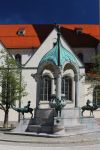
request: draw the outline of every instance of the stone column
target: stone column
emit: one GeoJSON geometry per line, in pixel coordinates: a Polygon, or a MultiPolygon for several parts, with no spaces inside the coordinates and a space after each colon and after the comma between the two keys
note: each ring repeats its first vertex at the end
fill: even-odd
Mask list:
{"type": "Polygon", "coordinates": [[[75,99],[75,82],[73,77],[72,79],[72,99],[73,103],[75,99]]]}
{"type": "Polygon", "coordinates": [[[36,96],[36,108],[38,108],[40,99],[40,88],[41,84],[40,86],[41,81],[40,78],[37,78],[37,87],[36,91],[37,89],[36,93],[37,91],[36,96]]]}
{"type": "Polygon", "coordinates": [[[55,89],[54,82],[54,78],[52,78],[51,87],[51,95],[54,94],[55,94],[55,89]]]}
{"type": "Polygon", "coordinates": [[[56,88],[56,96],[60,101],[61,99],[61,80],[62,82],[61,75],[61,68],[59,68],[58,71],[57,79],[56,88]]]}
{"type": "Polygon", "coordinates": [[[75,107],[79,107],[79,75],[75,75],[75,107]]]}

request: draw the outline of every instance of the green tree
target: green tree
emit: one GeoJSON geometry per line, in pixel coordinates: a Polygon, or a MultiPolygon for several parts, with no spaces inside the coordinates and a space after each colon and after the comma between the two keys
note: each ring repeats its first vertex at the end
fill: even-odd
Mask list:
{"type": "Polygon", "coordinates": [[[92,57],[92,62],[94,62],[93,67],[92,65],[92,69],[91,67],[89,74],[88,72],[86,76],[87,81],[89,81],[91,83],[89,88],[88,89],[88,93],[91,94],[89,93],[93,94],[93,102],[100,106],[100,55],[95,55],[97,56],[92,57]]]}
{"type": "Polygon", "coordinates": [[[92,59],[92,60],[94,63],[94,64],[90,71],[90,74],[87,74],[88,76],[87,75],[88,79],[96,81],[100,81],[100,55],[96,55],[98,56],[94,56],[92,59]]]}
{"type": "Polygon", "coordinates": [[[1,89],[0,96],[0,107],[3,111],[4,110],[5,115],[4,116],[4,127],[7,127],[8,125],[8,121],[9,109],[12,107],[10,106],[16,102],[14,101],[20,100],[22,96],[25,96],[26,95],[25,88],[25,83],[24,83],[22,78],[21,75],[21,66],[20,68],[18,64],[17,64],[15,60],[7,51],[3,50],[1,52],[0,61],[1,59],[0,70],[0,85],[1,89]]]}

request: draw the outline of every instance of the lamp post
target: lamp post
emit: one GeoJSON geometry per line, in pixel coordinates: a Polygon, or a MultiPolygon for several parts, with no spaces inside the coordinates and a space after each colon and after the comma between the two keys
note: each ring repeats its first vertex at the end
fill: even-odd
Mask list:
{"type": "Polygon", "coordinates": [[[58,100],[61,100],[61,68],[60,55],[60,35],[61,35],[60,31],[60,27],[58,26],[56,26],[57,32],[57,37],[58,51],[58,72],[57,79],[56,92],[56,96],[58,100]]]}
{"type": "Polygon", "coordinates": [[[55,27],[57,28],[57,37],[58,49],[58,67],[60,67],[61,66],[60,61],[60,37],[61,33],[60,30],[60,26],[55,27]]]}

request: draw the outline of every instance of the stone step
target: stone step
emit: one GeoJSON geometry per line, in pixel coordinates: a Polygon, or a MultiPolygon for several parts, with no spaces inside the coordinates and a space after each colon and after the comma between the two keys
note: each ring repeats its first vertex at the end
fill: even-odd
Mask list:
{"type": "Polygon", "coordinates": [[[36,117],[38,118],[32,118],[29,123],[29,125],[42,125],[53,126],[54,122],[52,119],[48,118],[42,118],[36,117]]]}
{"type": "Polygon", "coordinates": [[[86,125],[78,125],[74,126],[66,126],[65,129],[66,132],[74,132],[79,131],[86,130],[86,125]]]}
{"type": "Polygon", "coordinates": [[[26,131],[27,132],[32,132],[41,133],[45,133],[52,134],[53,132],[53,126],[48,126],[34,125],[29,125],[26,131]]]}

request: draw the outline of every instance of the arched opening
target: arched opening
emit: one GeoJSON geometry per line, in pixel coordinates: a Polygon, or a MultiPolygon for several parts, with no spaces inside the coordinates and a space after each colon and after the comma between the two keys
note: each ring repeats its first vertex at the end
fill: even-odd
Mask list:
{"type": "Polygon", "coordinates": [[[22,59],[20,54],[16,54],[15,57],[15,59],[19,65],[20,64],[22,63],[22,59]]]}
{"type": "Polygon", "coordinates": [[[63,73],[66,78],[65,81],[66,79],[65,83],[66,81],[66,95],[65,95],[67,100],[68,100],[73,103],[74,106],[75,104],[75,107],[78,107],[79,103],[79,75],[80,71],[79,73],[79,67],[75,64],[69,63],[65,63],[64,67],[63,68],[63,72],[65,73],[63,73]]]}
{"type": "Polygon", "coordinates": [[[100,86],[96,86],[94,89],[93,94],[93,103],[99,106],[100,108],[100,86]]]}
{"type": "Polygon", "coordinates": [[[62,79],[62,85],[61,92],[62,90],[62,95],[64,95],[65,99],[68,100],[72,101],[72,81],[71,77],[68,76],[64,76],[62,79]]]}
{"type": "Polygon", "coordinates": [[[40,89],[40,100],[45,101],[50,101],[51,95],[51,79],[48,75],[44,75],[41,80],[40,89]]]}

